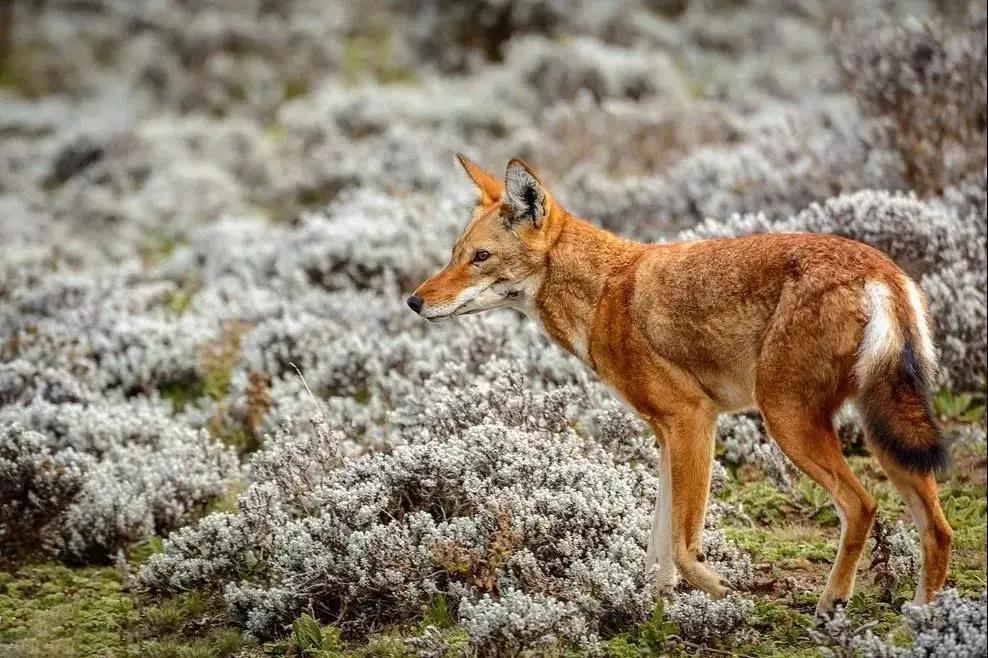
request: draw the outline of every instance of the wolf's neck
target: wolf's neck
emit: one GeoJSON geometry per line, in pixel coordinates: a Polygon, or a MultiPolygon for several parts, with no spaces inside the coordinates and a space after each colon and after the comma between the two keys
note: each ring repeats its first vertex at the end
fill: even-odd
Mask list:
{"type": "Polygon", "coordinates": [[[566,216],[557,240],[549,251],[544,277],[534,299],[534,311],[547,334],[570,352],[589,363],[588,344],[597,306],[609,277],[617,271],[629,266],[647,246],[625,240],[582,220],[566,216]]]}

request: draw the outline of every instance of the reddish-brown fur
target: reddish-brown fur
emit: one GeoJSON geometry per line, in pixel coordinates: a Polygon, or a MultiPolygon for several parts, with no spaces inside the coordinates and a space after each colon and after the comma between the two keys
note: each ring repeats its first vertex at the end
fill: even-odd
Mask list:
{"type": "Polygon", "coordinates": [[[713,450],[714,421],[720,412],[757,406],[772,437],[794,464],[829,492],[843,520],[840,549],[817,612],[824,613],[851,595],[856,567],[876,511],[875,502],[847,466],[832,425],[833,414],[847,399],[861,403],[878,459],[907,502],[923,533],[924,569],[916,599],[927,601],[942,587],[946,574],[951,532],[940,509],[931,467],[941,461],[942,449],[926,403],[924,373],[932,368],[932,355],[922,349],[925,310],[910,304],[906,287],[913,285],[887,256],[864,244],[838,237],[806,234],[780,234],[657,245],[625,241],[563,211],[528,167],[518,161],[510,162],[504,184],[461,156],[461,162],[478,189],[479,202],[469,225],[457,242],[449,265],[419,287],[410,301],[429,320],[508,305],[535,316],[549,336],[588,365],[653,427],[661,452],[663,469],[648,560],[657,587],[670,588],[678,570],[690,583],[718,596],[728,592],[727,584],[698,558],[713,450]]]}

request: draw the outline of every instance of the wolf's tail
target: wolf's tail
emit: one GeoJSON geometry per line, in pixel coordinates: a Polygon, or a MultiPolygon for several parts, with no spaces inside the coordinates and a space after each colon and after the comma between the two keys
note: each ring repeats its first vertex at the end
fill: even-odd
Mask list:
{"type": "Polygon", "coordinates": [[[901,467],[918,472],[931,472],[944,468],[948,460],[947,449],[931,410],[930,392],[937,366],[923,294],[913,281],[903,276],[898,285],[880,281],[867,281],[864,290],[864,305],[867,321],[855,364],[855,373],[859,390],[857,405],[864,421],[870,444],[901,467]]]}

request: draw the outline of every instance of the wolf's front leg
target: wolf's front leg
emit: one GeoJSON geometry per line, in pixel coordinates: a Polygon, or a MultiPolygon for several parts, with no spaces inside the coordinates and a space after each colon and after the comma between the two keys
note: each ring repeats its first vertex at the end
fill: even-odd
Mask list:
{"type": "Polygon", "coordinates": [[[714,445],[714,429],[716,412],[700,407],[664,419],[662,428],[665,439],[662,459],[668,464],[670,495],[670,542],[673,561],[683,578],[691,585],[717,597],[724,597],[730,590],[729,584],[707,565],[700,549],[709,488],[714,445]]]}
{"type": "Polygon", "coordinates": [[[671,535],[671,477],[668,460],[664,454],[664,450],[660,450],[662,453],[659,464],[659,478],[652,523],[645,563],[647,581],[657,596],[661,596],[672,591],[678,581],[678,574],[673,558],[671,535]]]}

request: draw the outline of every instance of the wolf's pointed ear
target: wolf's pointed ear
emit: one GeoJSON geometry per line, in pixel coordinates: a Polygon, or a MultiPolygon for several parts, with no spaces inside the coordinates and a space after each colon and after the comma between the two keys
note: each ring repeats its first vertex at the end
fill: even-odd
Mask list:
{"type": "Polygon", "coordinates": [[[456,158],[476,187],[479,195],[479,202],[483,205],[489,205],[500,200],[503,193],[503,185],[499,180],[461,153],[457,153],[456,158]]]}
{"type": "Polygon", "coordinates": [[[505,193],[504,204],[509,207],[513,223],[527,221],[535,228],[541,227],[549,212],[549,198],[542,183],[529,166],[518,159],[512,159],[507,166],[505,177],[505,193]]]}

